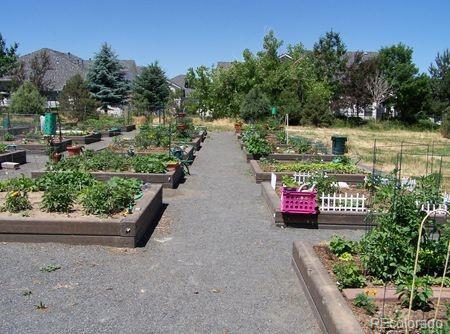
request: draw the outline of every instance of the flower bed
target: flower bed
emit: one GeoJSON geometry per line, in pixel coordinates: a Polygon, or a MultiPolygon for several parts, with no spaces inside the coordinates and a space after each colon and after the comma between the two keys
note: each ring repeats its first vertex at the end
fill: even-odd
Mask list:
{"type": "Polygon", "coordinates": [[[80,244],[98,244],[122,247],[135,247],[145,235],[149,228],[157,222],[162,205],[162,187],[158,185],[142,188],[138,180],[114,178],[105,183],[96,180],[89,174],[77,172],[52,172],[44,175],[36,180],[25,178],[11,179],[0,183],[0,200],[2,212],[0,212],[0,240],[18,242],[60,242],[80,244]]]}
{"type": "MultiPolygon", "coordinates": [[[[179,164],[172,170],[168,170],[168,165],[174,162],[174,158],[164,154],[155,154],[144,156],[128,156],[114,153],[107,150],[103,150],[98,152],[87,150],[81,156],[66,157],[57,163],[50,163],[46,166],[48,171],[83,171],[91,173],[98,179],[102,180],[106,180],[115,176],[129,178],[136,178],[145,182],[156,183],[161,183],[164,187],[175,188],[184,174],[182,168],[179,164]]],[[[34,178],[40,176],[43,172],[36,171],[31,173],[34,178]]]]}

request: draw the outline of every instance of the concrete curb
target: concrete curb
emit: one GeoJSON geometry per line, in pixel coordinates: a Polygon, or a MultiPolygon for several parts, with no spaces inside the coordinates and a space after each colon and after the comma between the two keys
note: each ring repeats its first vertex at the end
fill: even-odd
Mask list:
{"type": "Polygon", "coordinates": [[[324,333],[343,334],[365,334],[346,301],[330,278],[328,273],[320,261],[313,248],[312,244],[306,241],[302,242],[296,240],[293,245],[292,264],[301,284],[305,289],[308,299],[316,317],[324,333]]]}

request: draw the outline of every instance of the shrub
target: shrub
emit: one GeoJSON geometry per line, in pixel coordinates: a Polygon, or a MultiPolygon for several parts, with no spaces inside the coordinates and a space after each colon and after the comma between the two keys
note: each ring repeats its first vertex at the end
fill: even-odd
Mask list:
{"type": "Polygon", "coordinates": [[[41,206],[45,211],[52,212],[68,212],[72,209],[74,202],[75,198],[75,194],[73,190],[66,186],[61,186],[57,187],[51,187],[46,190],[43,195],[41,206]]]}
{"type": "Polygon", "coordinates": [[[9,211],[7,212],[15,213],[26,210],[31,209],[31,204],[28,198],[28,196],[27,192],[19,191],[11,191],[7,193],[4,208],[3,206],[4,211],[9,211]]]}
{"type": "Polygon", "coordinates": [[[355,298],[353,302],[353,303],[356,307],[364,309],[367,314],[370,315],[374,315],[377,309],[377,308],[374,302],[373,298],[371,298],[365,293],[359,293],[355,298]]]}
{"type": "Polygon", "coordinates": [[[360,268],[353,262],[342,262],[338,263],[333,266],[333,271],[336,276],[338,288],[341,290],[347,288],[361,288],[365,286],[365,279],[360,268]]]}
{"type": "Polygon", "coordinates": [[[11,101],[10,108],[11,112],[21,114],[43,114],[45,110],[46,99],[40,95],[38,90],[30,81],[26,81],[11,95],[11,101]]]}

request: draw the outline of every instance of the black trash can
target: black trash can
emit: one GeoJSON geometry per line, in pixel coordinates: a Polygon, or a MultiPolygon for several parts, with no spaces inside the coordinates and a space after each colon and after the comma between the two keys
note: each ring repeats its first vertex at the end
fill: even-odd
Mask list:
{"type": "Polygon", "coordinates": [[[334,135],[331,137],[332,143],[332,154],[335,155],[344,155],[346,151],[346,145],[347,137],[344,136],[334,135]]]}

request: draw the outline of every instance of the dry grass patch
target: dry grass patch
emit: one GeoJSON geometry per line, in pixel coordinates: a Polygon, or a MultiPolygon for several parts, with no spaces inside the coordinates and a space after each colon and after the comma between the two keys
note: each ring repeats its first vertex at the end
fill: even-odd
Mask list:
{"type": "Polygon", "coordinates": [[[376,139],[377,146],[376,155],[376,168],[383,171],[388,172],[392,171],[396,165],[398,156],[403,149],[402,168],[402,174],[406,176],[414,176],[426,174],[432,170],[437,172],[441,167],[441,154],[442,156],[442,171],[444,175],[444,189],[450,192],[450,139],[445,139],[437,132],[423,132],[403,130],[386,130],[382,131],[363,128],[321,128],[293,126],[289,127],[289,134],[294,134],[321,141],[329,147],[331,147],[331,136],[335,134],[343,135],[348,137],[348,146],[349,154],[365,165],[372,167],[374,140],[376,139]]]}

